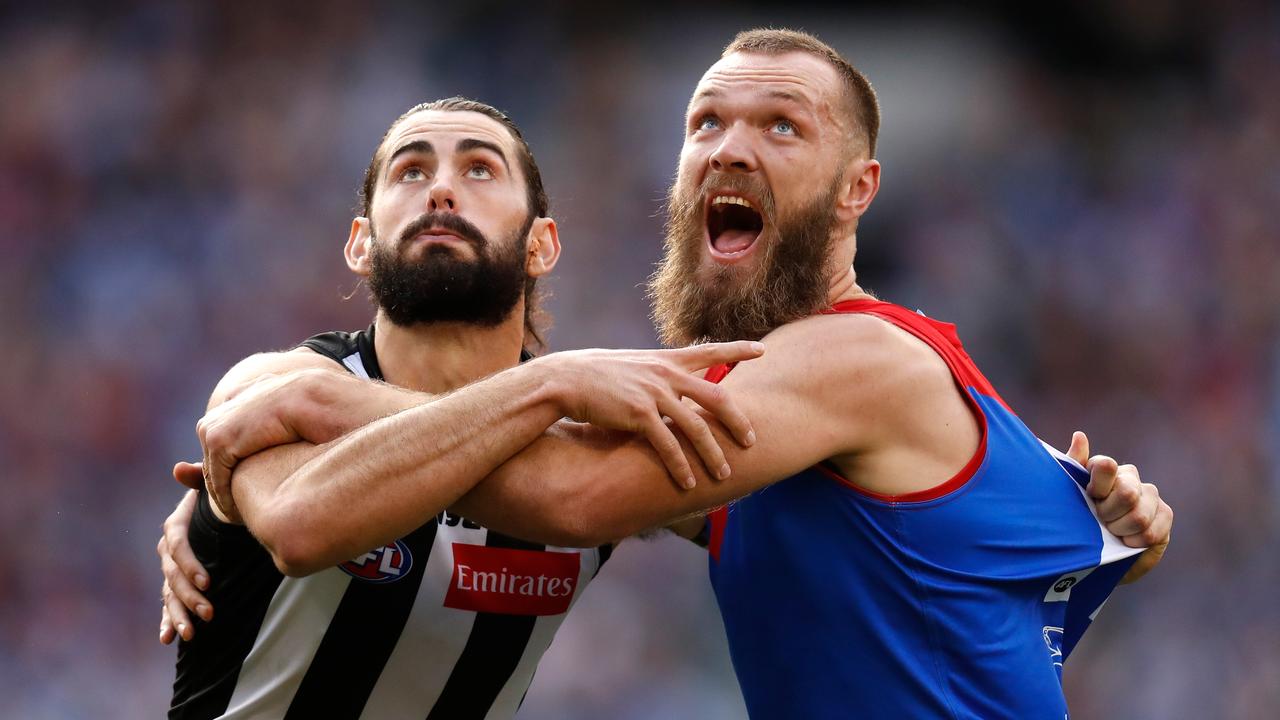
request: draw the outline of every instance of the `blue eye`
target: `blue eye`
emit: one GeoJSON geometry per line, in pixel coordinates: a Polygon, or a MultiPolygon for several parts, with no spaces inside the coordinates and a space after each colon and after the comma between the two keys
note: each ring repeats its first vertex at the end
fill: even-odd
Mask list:
{"type": "Polygon", "coordinates": [[[719,120],[713,116],[705,116],[697,123],[696,128],[699,130],[710,130],[717,129],[720,125],[719,120]]]}
{"type": "Polygon", "coordinates": [[[780,134],[785,135],[796,135],[796,129],[794,124],[787,120],[780,120],[774,123],[774,130],[780,134]]]}
{"type": "Polygon", "coordinates": [[[470,177],[474,179],[492,179],[493,175],[492,169],[483,164],[478,163],[473,165],[468,169],[467,174],[470,177]]]}
{"type": "Polygon", "coordinates": [[[422,169],[415,166],[411,166],[402,172],[399,179],[402,181],[412,182],[418,180],[425,179],[426,176],[422,169]]]}

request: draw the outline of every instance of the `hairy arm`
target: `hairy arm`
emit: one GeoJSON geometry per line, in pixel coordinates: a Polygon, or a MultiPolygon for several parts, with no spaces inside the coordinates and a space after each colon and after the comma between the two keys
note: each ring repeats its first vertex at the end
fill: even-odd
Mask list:
{"type": "Polygon", "coordinates": [[[491,471],[563,416],[541,367],[511,369],[481,381],[460,392],[437,398],[402,391],[382,384],[362,382],[358,392],[345,394],[342,410],[356,424],[377,419],[391,410],[411,422],[362,428],[322,445],[298,441],[257,452],[234,466],[230,491],[243,522],[267,549],[283,573],[302,576],[402,536],[456,500],[491,471]],[[414,463],[405,462],[399,454],[376,452],[377,446],[413,448],[414,463]],[[398,478],[394,486],[376,481],[384,475],[398,478]],[[326,473],[327,467],[342,468],[342,473],[326,473]],[[365,507],[379,507],[376,513],[360,512],[365,507]]]}
{"type": "Polygon", "coordinates": [[[581,351],[550,356],[502,372],[439,398],[410,393],[381,384],[313,372],[283,375],[252,386],[206,416],[199,424],[207,475],[224,478],[230,493],[218,506],[236,511],[286,574],[304,575],[403,536],[449,505],[565,415],[643,433],[665,462],[664,470],[682,483],[693,478],[690,459],[697,457],[715,469],[724,465],[723,453],[705,420],[679,402],[682,394],[710,406],[733,430],[735,442],[748,442],[750,423],[718,387],[689,375],[689,370],[727,360],[745,360],[758,356],[764,348],[752,343],[726,343],[663,351],[581,351]],[[693,437],[696,448],[685,452],[663,416],[693,437]],[[382,417],[380,421],[332,441],[347,430],[335,417],[359,424],[382,417]]]}
{"type": "Polygon", "coordinates": [[[633,436],[561,423],[502,466],[452,508],[489,527],[519,537],[568,546],[590,546],[669,524],[698,512],[727,503],[830,457],[860,455],[875,445],[884,427],[892,427],[896,408],[880,405],[880,397],[901,387],[903,374],[911,372],[895,354],[895,348],[875,344],[887,326],[871,318],[813,318],[786,326],[765,339],[768,351],[763,358],[739,366],[720,383],[755,422],[759,437],[753,447],[724,446],[733,475],[720,481],[700,473],[696,489],[681,493],[665,481],[662,466],[650,448],[633,436]]]}

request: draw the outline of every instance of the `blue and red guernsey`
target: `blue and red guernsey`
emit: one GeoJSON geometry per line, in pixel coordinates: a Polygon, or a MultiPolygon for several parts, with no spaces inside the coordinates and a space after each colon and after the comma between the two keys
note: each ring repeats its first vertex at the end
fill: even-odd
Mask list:
{"type": "MultiPolygon", "coordinates": [[[[837,304],[830,312],[871,314],[921,339],[943,358],[981,425],[981,442],[972,460],[954,478],[929,491],[898,496],[882,496],[861,489],[822,463],[712,513],[710,574],[728,636],[732,658],[750,714],[755,718],[1041,718],[1061,720],[1068,715],[1061,683],[1062,664],[1140,550],[1129,549],[1104,529],[1084,491],[1089,475],[1069,458],[1041,442],[1008,408],[963,349],[954,328],[887,302],[860,300],[837,304]]],[[[714,368],[707,377],[719,382],[729,369],[714,368]]]]}

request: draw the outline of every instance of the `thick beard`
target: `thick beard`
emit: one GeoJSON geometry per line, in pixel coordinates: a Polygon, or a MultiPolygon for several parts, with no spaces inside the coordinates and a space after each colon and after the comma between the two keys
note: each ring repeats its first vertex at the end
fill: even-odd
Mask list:
{"type": "Polygon", "coordinates": [[[834,242],[833,232],[837,224],[834,209],[838,176],[825,193],[789,218],[778,215],[773,238],[763,235],[755,241],[765,243],[753,268],[716,265],[701,270],[706,223],[703,204],[704,188],[683,191],[676,182],[669,191],[664,257],[648,283],[654,321],[662,343],[673,347],[692,343],[760,339],[779,326],[819,312],[827,302],[828,284],[827,265],[834,242]]]}
{"type": "Polygon", "coordinates": [[[372,242],[371,271],[368,282],[372,299],[393,323],[403,326],[453,322],[493,328],[509,318],[524,293],[528,279],[525,269],[525,239],[532,224],[532,216],[518,231],[501,243],[492,243],[471,223],[451,213],[429,213],[412,222],[395,243],[380,243],[375,235],[372,242]],[[405,253],[416,236],[433,226],[446,229],[470,244],[476,253],[476,260],[460,259],[451,246],[433,245],[417,260],[406,260],[405,253]]]}

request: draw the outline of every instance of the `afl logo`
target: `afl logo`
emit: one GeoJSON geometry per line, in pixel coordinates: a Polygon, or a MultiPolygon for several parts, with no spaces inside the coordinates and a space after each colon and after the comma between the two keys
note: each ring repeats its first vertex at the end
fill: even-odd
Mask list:
{"type": "Polygon", "coordinates": [[[1053,587],[1053,591],[1059,593],[1063,593],[1072,587],[1077,582],[1077,578],[1073,576],[1069,576],[1058,581],[1053,587]]]}
{"type": "Polygon", "coordinates": [[[392,545],[388,545],[366,553],[338,566],[343,572],[361,581],[380,584],[394,582],[407,575],[412,566],[413,560],[411,552],[403,541],[398,540],[392,545]]]}

